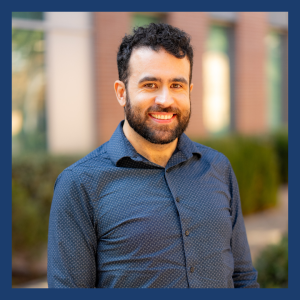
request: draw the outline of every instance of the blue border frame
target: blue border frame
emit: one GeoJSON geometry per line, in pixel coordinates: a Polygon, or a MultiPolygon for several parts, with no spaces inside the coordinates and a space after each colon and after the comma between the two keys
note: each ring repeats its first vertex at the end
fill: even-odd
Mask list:
{"type": "Polygon", "coordinates": [[[112,3],[88,2],[71,1],[57,2],[25,1],[15,0],[10,6],[10,13],[3,4],[1,20],[5,42],[1,46],[2,57],[5,57],[1,70],[2,79],[1,81],[4,92],[2,100],[1,119],[0,117],[2,135],[1,152],[4,162],[4,168],[1,168],[1,186],[5,194],[1,197],[3,202],[2,215],[0,219],[2,231],[1,246],[1,295],[7,296],[2,299],[33,299],[42,297],[44,299],[62,298],[81,299],[85,297],[106,297],[110,299],[131,298],[143,299],[164,298],[181,299],[192,296],[197,299],[207,297],[214,299],[224,299],[238,297],[245,299],[281,298],[285,297],[293,299],[292,294],[297,290],[297,272],[299,265],[296,254],[297,233],[299,225],[295,222],[297,211],[299,211],[299,198],[296,194],[297,169],[299,168],[299,162],[296,158],[300,150],[297,134],[299,123],[296,117],[300,105],[293,86],[297,86],[297,76],[296,71],[299,64],[299,58],[292,53],[300,53],[297,28],[297,18],[293,19],[295,15],[292,9],[298,10],[292,4],[288,5],[282,1],[253,1],[244,3],[232,1],[222,1],[216,0],[212,3],[203,1],[199,2],[189,3],[176,0],[166,2],[126,2],[116,1],[112,3]],[[45,289],[41,290],[33,289],[11,289],[11,204],[9,200],[11,196],[11,102],[7,99],[11,98],[11,77],[6,74],[11,73],[11,62],[8,58],[12,54],[7,46],[10,42],[11,38],[9,27],[11,20],[11,11],[98,11],[96,10],[108,11],[223,11],[292,11],[289,15],[289,34],[297,38],[289,40],[289,59],[293,61],[289,69],[289,73],[295,76],[289,76],[289,96],[292,100],[289,104],[289,133],[290,137],[289,158],[289,236],[289,258],[293,262],[289,264],[289,289],[264,289],[243,291],[221,290],[184,290],[174,289],[170,290],[162,289],[153,290],[119,289],[98,291],[94,290],[63,290],[45,289]]]}

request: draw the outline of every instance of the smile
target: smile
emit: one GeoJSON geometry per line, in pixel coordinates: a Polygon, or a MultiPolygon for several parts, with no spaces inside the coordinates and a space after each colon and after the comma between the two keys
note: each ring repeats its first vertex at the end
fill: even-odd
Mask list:
{"type": "Polygon", "coordinates": [[[173,114],[150,114],[153,118],[163,120],[168,120],[172,118],[173,116],[173,114]]]}
{"type": "Polygon", "coordinates": [[[174,119],[176,116],[176,114],[170,113],[149,113],[149,115],[153,121],[157,122],[158,123],[171,123],[174,119]]]}

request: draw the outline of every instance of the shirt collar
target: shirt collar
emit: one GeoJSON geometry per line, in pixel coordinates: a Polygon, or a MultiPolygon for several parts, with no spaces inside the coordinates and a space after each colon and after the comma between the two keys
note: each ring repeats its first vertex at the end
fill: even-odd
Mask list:
{"type": "Polygon", "coordinates": [[[202,155],[198,148],[196,146],[194,142],[190,140],[190,139],[184,132],[180,137],[178,141],[177,147],[179,151],[181,151],[184,156],[188,159],[190,158],[195,154],[200,158],[202,155]]]}
{"type": "MultiPolygon", "coordinates": [[[[139,155],[131,144],[128,140],[124,134],[123,129],[124,119],[119,124],[109,141],[107,147],[108,154],[112,162],[117,165],[120,160],[125,157],[135,158],[139,155]]],[[[181,152],[185,157],[187,159],[191,158],[195,153],[201,158],[201,153],[194,143],[189,139],[187,135],[183,133],[179,139],[177,146],[177,150],[181,152]]]]}
{"type": "Polygon", "coordinates": [[[112,162],[116,165],[119,160],[125,157],[127,157],[132,158],[137,156],[137,152],[125,136],[123,132],[123,128],[124,120],[119,123],[119,124],[117,128],[110,139],[107,148],[108,154],[112,162]]]}

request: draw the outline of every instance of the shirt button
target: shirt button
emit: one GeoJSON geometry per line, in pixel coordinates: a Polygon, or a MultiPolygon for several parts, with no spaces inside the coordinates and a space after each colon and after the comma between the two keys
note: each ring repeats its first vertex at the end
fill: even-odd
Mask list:
{"type": "Polygon", "coordinates": [[[194,267],[190,267],[190,272],[193,273],[194,271],[194,267]]]}
{"type": "Polygon", "coordinates": [[[176,197],[176,202],[178,202],[179,204],[180,200],[179,197],[176,197]]]}
{"type": "Polygon", "coordinates": [[[186,237],[187,236],[189,235],[189,231],[187,229],[185,232],[186,237]]]}

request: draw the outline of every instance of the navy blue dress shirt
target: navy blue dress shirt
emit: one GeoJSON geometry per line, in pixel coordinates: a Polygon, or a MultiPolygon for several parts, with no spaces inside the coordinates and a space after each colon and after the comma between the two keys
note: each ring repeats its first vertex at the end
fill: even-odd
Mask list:
{"type": "Polygon", "coordinates": [[[241,208],[237,181],[228,159],[222,154],[212,149],[191,141],[184,133],[179,139],[177,147],[165,168],[149,161],[137,153],[123,133],[123,120],[109,141],[63,171],[56,180],[49,224],[48,251],[48,283],[50,288],[244,288],[258,288],[257,273],[252,264],[241,208]]]}

